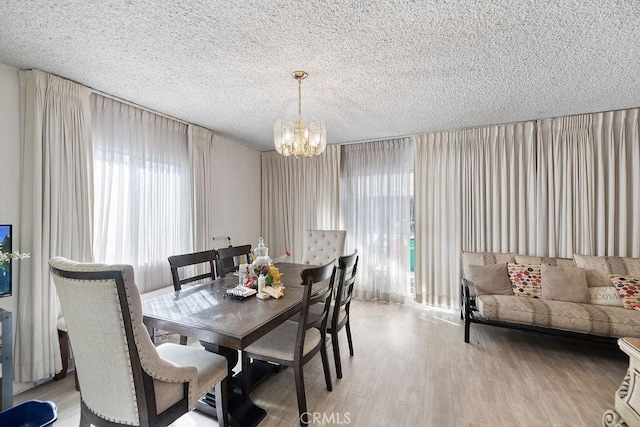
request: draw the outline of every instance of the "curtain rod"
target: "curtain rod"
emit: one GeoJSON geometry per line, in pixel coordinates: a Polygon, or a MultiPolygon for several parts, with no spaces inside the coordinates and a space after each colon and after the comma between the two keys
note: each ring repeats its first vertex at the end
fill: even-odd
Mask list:
{"type": "Polygon", "coordinates": [[[540,120],[551,120],[561,118],[583,116],[581,115],[602,114],[635,109],[639,107],[628,107],[626,108],[621,108],[617,109],[593,112],[577,113],[559,116],[541,117],[540,118],[523,120],[512,122],[507,122],[479,125],[475,125],[453,129],[446,129],[427,131],[403,135],[369,139],[354,141],[339,143],[335,143],[341,145],[347,145],[372,142],[381,141],[385,141],[395,139],[409,138],[414,136],[418,136],[423,134],[447,132],[456,132],[465,130],[469,130],[487,127],[500,126],[519,124],[530,122],[534,123],[540,120]]]}
{"type": "Polygon", "coordinates": [[[76,81],[67,77],[64,77],[51,72],[38,69],[30,69],[32,70],[36,70],[59,77],[59,78],[70,81],[87,88],[94,93],[123,103],[146,111],[155,114],[178,122],[187,125],[196,125],[185,121],[143,106],[107,93],[101,91],[82,83],[76,81]]]}
{"type": "Polygon", "coordinates": [[[123,103],[146,111],[163,117],[172,120],[176,121],[185,125],[195,125],[185,121],[171,116],[157,111],[123,99],[118,97],[101,91],[88,86],[87,87],[94,93],[123,103]]]}
{"type": "Polygon", "coordinates": [[[336,144],[341,145],[349,145],[365,143],[382,141],[386,141],[395,139],[399,139],[408,138],[418,135],[422,134],[420,133],[417,133],[413,134],[409,134],[397,136],[386,137],[376,138],[361,140],[338,143],[334,143],[336,144]]]}

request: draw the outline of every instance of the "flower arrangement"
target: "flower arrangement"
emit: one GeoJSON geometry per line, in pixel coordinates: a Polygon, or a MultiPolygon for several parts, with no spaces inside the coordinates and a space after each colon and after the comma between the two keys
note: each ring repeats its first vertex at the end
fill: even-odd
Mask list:
{"type": "Polygon", "coordinates": [[[269,265],[268,272],[266,278],[266,284],[269,285],[277,285],[281,284],[281,278],[283,274],[279,272],[279,269],[273,265],[269,265]]]}
{"type": "Polygon", "coordinates": [[[20,253],[16,251],[12,252],[6,252],[0,251],[0,266],[11,261],[13,259],[26,259],[30,257],[30,253],[20,253]]]}
{"type": "Polygon", "coordinates": [[[256,287],[257,279],[260,274],[265,275],[265,285],[270,286],[274,286],[281,285],[281,278],[283,274],[279,272],[279,269],[273,265],[268,265],[258,266],[251,269],[250,264],[243,264],[240,268],[240,276],[246,279],[244,284],[249,287],[256,287]]]}

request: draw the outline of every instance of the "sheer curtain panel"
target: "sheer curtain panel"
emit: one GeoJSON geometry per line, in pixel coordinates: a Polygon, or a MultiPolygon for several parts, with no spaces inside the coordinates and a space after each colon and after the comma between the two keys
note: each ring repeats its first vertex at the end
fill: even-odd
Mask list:
{"type": "Polygon", "coordinates": [[[339,225],[340,181],[340,146],[330,144],[322,155],[308,158],[285,157],[274,151],[261,153],[262,171],[262,233],[272,257],[277,257],[289,250],[292,262],[301,262],[303,249],[303,234],[306,229],[337,229],[339,225]]]}
{"type": "Polygon", "coordinates": [[[411,216],[410,211],[412,194],[413,142],[410,138],[390,140],[347,145],[342,147],[340,207],[341,213],[341,228],[347,230],[347,253],[351,253],[355,249],[359,250],[360,259],[359,278],[353,293],[357,298],[381,300],[405,303],[411,298],[410,261],[411,216]]]}
{"type": "Polygon", "coordinates": [[[191,185],[187,125],[94,93],[91,97],[91,110],[93,125],[95,200],[95,229],[94,250],[96,262],[113,263],[133,264],[141,293],[172,284],[167,258],[171,255],[188,252],[192,249],[191,220],[191,185]]]}
{"type": "Polygon", "coordinates": [[[19,271],[18,312],[16,324],[15,382],[32,382],[53,376],[62,369],[57,333],[58,304],[55,289],[49,273],[48,260],[54,256],[63,256],[79,261],[92,261],[92,231],[91,126],[89,108],[89,89],[67,80],[36,70],[20,71],[21,107],[21,139],[22,157],[20,251],[31,252],[31,258],[15,264],[19,271]]]}

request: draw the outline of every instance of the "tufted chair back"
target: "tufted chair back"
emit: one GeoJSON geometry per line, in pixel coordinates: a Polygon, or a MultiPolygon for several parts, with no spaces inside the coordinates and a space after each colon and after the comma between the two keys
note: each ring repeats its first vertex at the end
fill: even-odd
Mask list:
{"type": "Polygon", "coordinates": [[[344,254],[346,234],[346,230],[306,230],[304,237],[302,264],[323,265],[342,256],[344,254]]]}
{"type": "MultiPolygon", "coordinates": [[[[135,283],[133,267],[129,265],[110,265],[75,262],[61,257],[55,257],[48,261],[64,315],[70,340],[73,346],[81,398],[81,425],[131,425],[138,426],[167,425],[189,410],[194,409],[200,396],[226,376],[227,364],[225,358],[200,350],[168,343],[155,348],[144,325],[139,291],[135,283]]],[[[225,425],[223,410],[227,409],[224,402],[219,415],[220,425],[225,425]]]]}

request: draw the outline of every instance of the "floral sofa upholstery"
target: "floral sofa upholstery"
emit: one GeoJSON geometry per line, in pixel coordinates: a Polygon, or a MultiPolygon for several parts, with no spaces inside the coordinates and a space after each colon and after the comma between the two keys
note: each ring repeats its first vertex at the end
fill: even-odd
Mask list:
{"type": "MultiPolygon", "coordinates": [[[[465,325],[465,342],[469,343],[471,323],[480,323],[545,333],[604,341],[613,341],[620,337],[640,337],[640,307],[634,309],[633,305],[640,301],[640,287],[633,287],[638,283],[632,278],[640,278],[640,258],[603,257],[575,255],[573,259],[535,257],[506,253],[463,252],[462,257],[461,315],[465,325]],[[550,266],[583,275],[586,285],[586,289],[572,291],[574,284],[567,281],[560,286],[560,292],[565,284],[568,290],[563,297],[556,298],[552,295],[544,298],[540,290],[545,286],[534,273],[538,268],[549,272],[550,266]],[[508,266],[507,272],[512,292],[507,291],[504,286],[498,290],[491,286],[481,292],[481,282],[476,286],[471,278],[477,277],[478,266],[499,270],[504,263],[508,266]],[[528,266],[536,280],[528,280],[538,286],[534,293],[520,289],[516,278],[512,277],[518,266],[528,266]],[[612,281],[621,277],[632,281],[633,285],[624,289],[631,289],[627,298],[620,297],[622,291],[615,289],[623,285],[613,285],[612,281]]],[[[503,272],[495,276],[495,280],[504,281],[503,272]]]]}

